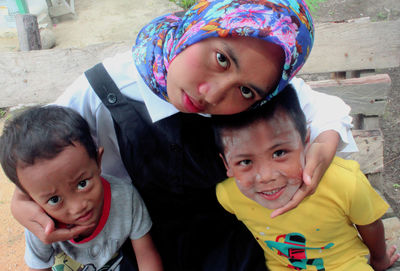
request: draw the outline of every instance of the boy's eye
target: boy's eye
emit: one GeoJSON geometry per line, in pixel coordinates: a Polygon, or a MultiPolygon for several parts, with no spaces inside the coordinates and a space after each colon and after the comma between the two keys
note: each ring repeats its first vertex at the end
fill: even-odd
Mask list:
{"type": "Polygon", "coordinates": [[[59,203],[61,199],[59,196],[54,196],[50,198],[47,203],[50,205],[54,206],[55,205],[59,203]]]}
{"type": "Polygon", "coordinates": [[[218,64],[222,67],[225,68],[227,68],[229,64],[229,62],[226,56],[220,53],[216,53],[218,54],[216,56],[218,64]]]}
{"type": "Polygon", "coordinates": [[[255,96],[254,95],[251,89],[247,87],[242,86],[238,87],[240,88],[241,95],[246,99],[251,99],[255,96]]]}
{"type": "Polygon", "coordinates": [[[83,189],[88,186],[89,182],[89,180],[83,180],[79,182],[77,186],[79,190],[83,189]]]}
{"type": "Polygon", "coordinates": [[[239,165],[243,166],[247,166],[251,164],[253,162],[251,160],[247,159],[248,160],[243,160],[239,162],[239,165]]]}
{"type": "Polygon", "coordinates": [[[277,158],[282,156],[286,154],[286,151],[282,150],[277,150],[279,151],[275,151],[273,154],[273,158],[277,158]]]}

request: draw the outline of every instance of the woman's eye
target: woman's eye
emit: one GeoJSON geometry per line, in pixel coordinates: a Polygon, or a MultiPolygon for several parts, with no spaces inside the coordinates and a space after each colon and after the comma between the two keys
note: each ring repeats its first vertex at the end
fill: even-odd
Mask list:
{"type": "Polygon", "coordinates": [[[273,158],[277,158],[282,156],[286,154],[286,151],[282,150],[277,150],[279,151],[275,151],[273,154],[273,158]]]}
{"type": "Polygon", "coordinates": [[[254,95],[251,89],[250,89],[246,87],[242,86],[240,87],[241,95],[246,99],[250,99],[254,97],[254,95]]]}
{"type": "Polygon", "coordinates": [[[61,199],[59,196],[54,196],[50,198],[47,203],[50,205],[54,206],[55,205],[59,203],[61,199]]]}
{"type": "Polygon", "coordinates": [[[251,164],[253,162],[250,160],[243,160],[239,162],[239,165],[243,166],[247,166],[251,164]]]}
{"type": "Polygon", "coordinates": [[[217,59],[218,64],[222,67],[225,68],[227,68],[229,64],[228,60],[226,56],[220,53],[217,53],[216,57],[217,59]]]}
{"type": "Polygon", "coordinates": [[[78,189],[81,189],[79,190],[83,189],[88,186],[89,182],[89,180],[83,180],[79,182],[78,185],[78,189]]]}

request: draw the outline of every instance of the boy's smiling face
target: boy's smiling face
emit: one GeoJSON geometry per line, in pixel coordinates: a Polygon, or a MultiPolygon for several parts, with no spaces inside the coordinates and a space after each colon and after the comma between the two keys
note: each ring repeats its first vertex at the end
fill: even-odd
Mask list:
{"type": "Polygon", "coordinates": [[[75,144],[65,147],[56,157],[49,159],[39,159],[32,165],[17,167],[17,174],[21,184],[33,200],[51,216],[59,222],[72,225],[94,225],[83,235],[90,235],[98,223],[102,214],[103,200],[103,189],[102,182],[100,178],[100,165],[102,152],[102,148],[99,149],[97,161],[89,156],[85,148],[77,142],[72,142],[75,144]]]}
{"type": "Polygon", "coordinates": [[[258,120],[246,127],[239,129],[225,129],[222,133],[222,138],[225,156],[224,162],[227,169],[227,175],[236,179],[237,186],[244,195],[268,209],[276,209],[282,207],[291,199],[302,183],[302,173],[305,160],[304,151],[304,145],[299,134],[290,118],[282,108],[277,108],[273,116],[268,120],[258,120]]]}

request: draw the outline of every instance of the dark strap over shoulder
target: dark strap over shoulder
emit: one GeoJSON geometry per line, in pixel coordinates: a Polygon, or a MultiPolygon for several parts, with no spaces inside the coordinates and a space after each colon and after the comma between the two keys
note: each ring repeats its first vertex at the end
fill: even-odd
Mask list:
{"type": "Polygon", "coordinates": [[[85,71],[85,75],[87,79],[99,98],[101,99],[103,103],[109,110],[111,114],[114,121],[118,123],[125,121],[127,116],[129,116],[131,121],[135,121],[132,117],[136,116],[136,112],[135,108],[131,106],[128,102],[126,97],[122,94],[117,86],[111,77],[106,70],[102,63],[98,63],[89,70],[85,71]],[[128,114],[128,112],[133,111],[134,114],[128,114]]]}
{"type": "Polygon", "coordinates": [[[215,193],[215,185],[226,177],[224,166],[218,155],[214,141],[210,119],[196,114],[178,113],[153,123],[144,103],[130,99],[122,94],[102,64],[98,64],[85,73],[91,86],[111,113],[123,163],[132,180],[145,202],[153,221],[152,237],[161,255],[165,270],[184,271],[199,270],[206,271],[266,270],[263,254],[257,243],[243,224],[219,205],[215,193]]]}

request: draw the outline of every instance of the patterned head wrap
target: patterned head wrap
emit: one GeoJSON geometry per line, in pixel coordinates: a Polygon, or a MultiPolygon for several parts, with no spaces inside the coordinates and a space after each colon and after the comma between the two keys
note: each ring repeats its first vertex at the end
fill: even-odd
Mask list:
{"type": "Polygon", "coordinates": [[[138,35],[135,45],[132,50],[135,63],[142,77],[153,92],[163,99],[168,101],[166,85],[167,74],[169,65],[174,58],[187,47],[204,39],[212,37],[251,37],[261,39],[281,46],[285,54],[285,60],[281,78],[276,89],[267,96],[265,102],[281,91],[304,64],[312,48],[314,37],[314,29],[311,16],[304,0],[201,0],[185,13],[183,17],[179,17],[175,14],[168,14],[157,18],[144,27],[138,35]]]}

